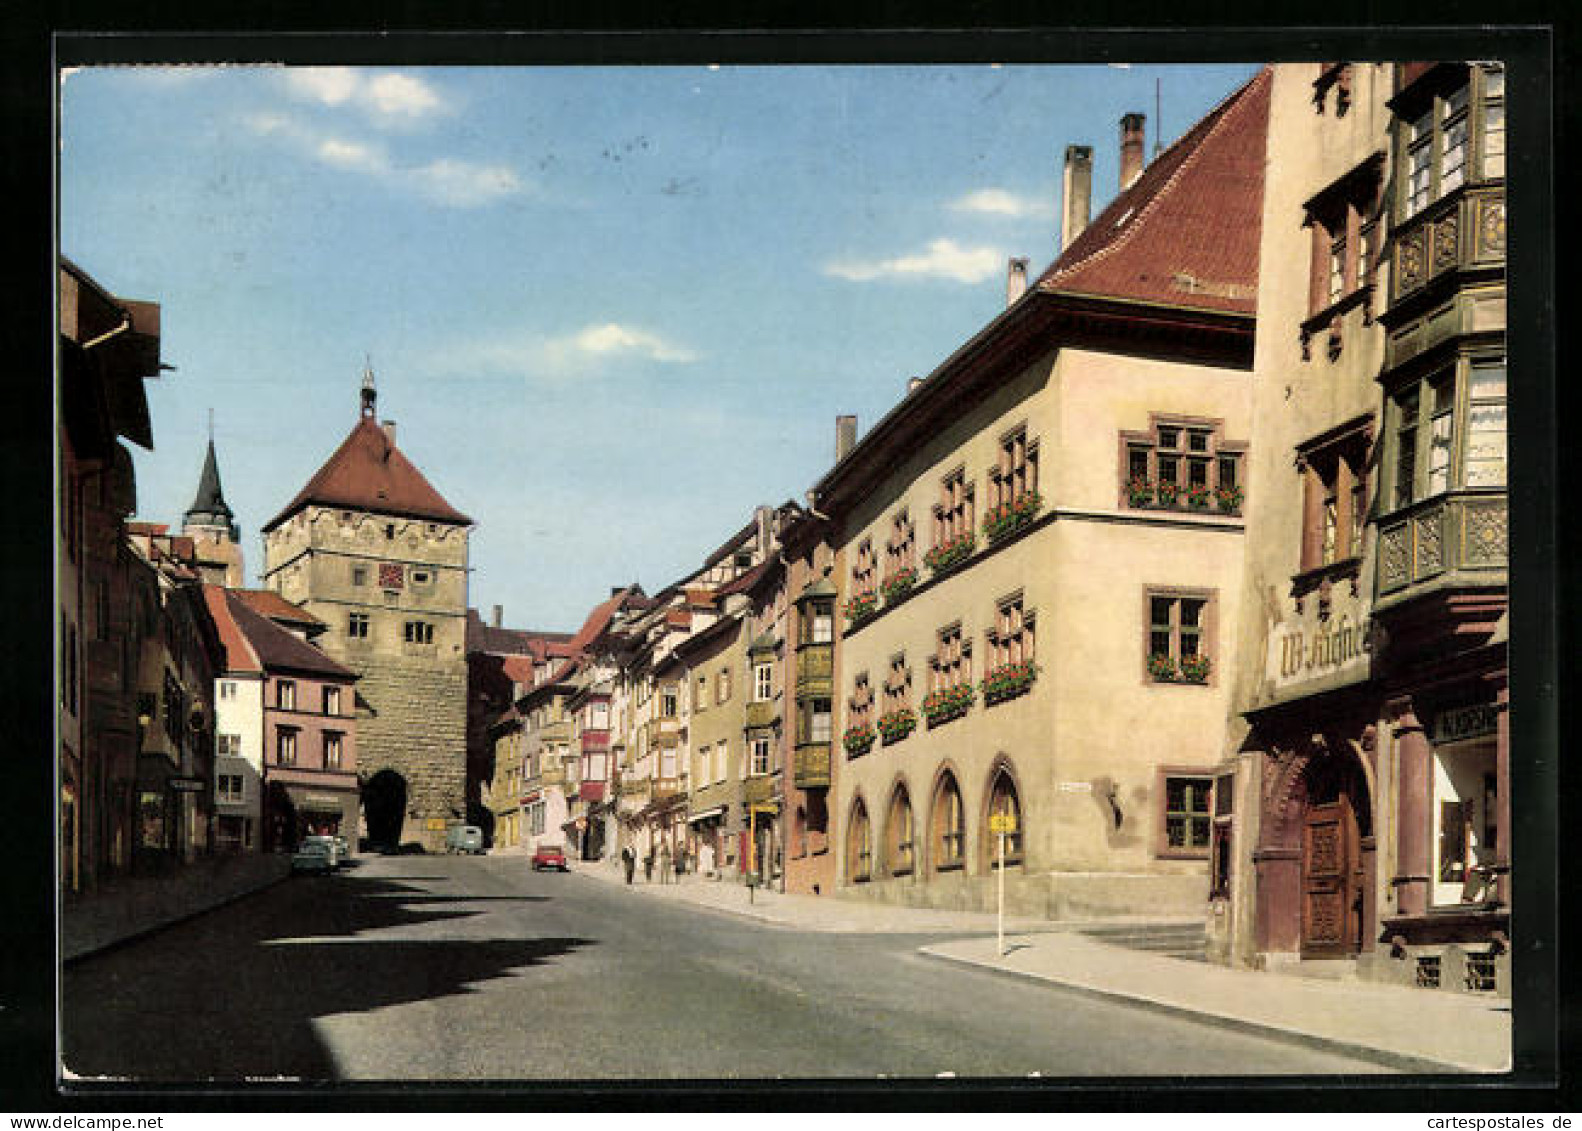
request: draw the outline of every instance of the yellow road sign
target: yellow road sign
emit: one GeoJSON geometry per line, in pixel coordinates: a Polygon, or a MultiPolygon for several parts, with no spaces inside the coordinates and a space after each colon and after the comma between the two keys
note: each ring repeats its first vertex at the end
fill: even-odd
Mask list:
{"type": "Polygon", "coordinates": [[[1004,833],[1008,834],[1017,832],[1015,815],[1011,813],[996,813],[990,815],[990,832],[996,834],[1004,833]]]}

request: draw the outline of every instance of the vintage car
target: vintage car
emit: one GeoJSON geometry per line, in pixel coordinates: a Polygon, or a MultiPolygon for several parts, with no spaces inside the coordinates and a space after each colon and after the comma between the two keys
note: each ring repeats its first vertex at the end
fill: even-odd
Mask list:
{"type": "Polygon", "coordinates": [[[306,873],[329,874],[336,866],[336,857],[333,843],[330,838],[318,837],[308,837],[291,857],[291,872],[296,873],[306,873]]]}
{"type": "Polygon", "coordinates": [[[534,851],[531,861],[531,866],[534,871],[538,871],[546,869],[555,869],[564,872],[569,871],[569,866],[562,849],[559,845],[541,845],[534,851]]]}

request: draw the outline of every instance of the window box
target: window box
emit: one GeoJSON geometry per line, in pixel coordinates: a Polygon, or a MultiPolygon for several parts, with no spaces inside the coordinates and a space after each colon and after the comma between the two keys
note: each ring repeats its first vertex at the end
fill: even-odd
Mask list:
{"type": "Polygon", "coordinates": [[[846,621],[846,628],[849,632],[863,623],[874,615],[878,611],[879,599],[877,592],[870,590],[854,594],[846,603],[843,610],[846,621]]]}
{"type": "Polygon", "coordinates": [[[878,730],[886,745],[901,741],[915,729],[917,722],[915,713],[909,708],[901,708],[880,717],[877,724],[878,730]]]}
{"type": "Polygon", "coordinates": [[[911,567],[904,567],[884,580],[880,587],[886,605],[894,604],[900,600],[915,587],[919,576],[917,570],[911,567]]]}
{"type": "Polygon", "coordinates": [[[853,757],[861,756],[869,751],[876,740],[877,734],[872,725],[861,725],[848,728],[843,735],[843,744],[848,756],[853,757]]]}
{"type": "Polygon", "coordinates": [[[1036,492],[1028,492],[1018,499],[995,508],[986,515],[983,524],[983,529],[991,544],[1002,540],[1030,523],[1042,505],[1041,496],[1036,492]]]}
{"type": "Polygon", "coordinates": [[[936,690],[924,698],[922,705],[922,710],[930,728],[953,720],[966,714],[970,708],[977,692],[971,683],[966,683],[955,687],[936,690]]]}
{"type": "Polygon", "coordinates": [[[1239,486],[1222,487],[1216,488],[1214,494],[1219,510],[1226,514],[1235,515],[1239,514],[1244,500],[1244,493],[1239,486]]]}
{"type": "Polygon", "coordinates": [[[1155,485],[1148,479],[1139,477],[1129,480],[1126,486],[1126,497],[1129,507],[1140,509],[1151,507],[1155,500],[1155,485]]]}
{"type": "Polygon", "coordinates": [[[1185,495],[1185,502],[1189,509],[1196,510],[1207,510],[1212,496],[1209,487],[1205,484],[1195,484],[1187,488],[1185,495]]]}
{"type": "Polygon", "coordinates": [[[985,705],[992,705],[1024,694],[1036,679],[1037,669],[1035,664],[1030,661],[1002,665],[988,672],[981,685],[985,705]]]}
{"type": "Polygon", "coordinates": [[[937,546],[925,554],[924,563],[935,577],[944,575],[957,568],[970,558],[975,549],[976,541],[975,535],[970,531],[937,546]]]}
{"type": "Polygon", "coordinates": [[[1210,673],[1212,669],[1212,660],[1207,656],[1199,654],[1185,656],[1179,666],[1180,677],[1183,682],[1202,684],[1207,682],[1210,673]]]}
{"type": "Polygon", "coordinates": [[[1148,673],[1155,682],[1173,682],[1177,679],[1178,669],[1175,660],[1169,655],[1162,653],[1153,653],[1148,660],[1148,673]]]}

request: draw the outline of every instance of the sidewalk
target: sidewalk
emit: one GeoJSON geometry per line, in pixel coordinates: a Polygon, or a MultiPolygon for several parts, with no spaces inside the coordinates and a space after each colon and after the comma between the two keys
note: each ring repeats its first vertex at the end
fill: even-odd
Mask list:
{"type": "Polygon", "coordinates": [[[1337,982],[1296,975],[1248,971],[1127,950],[1073,931],[1006,938],[1007,955],[997,957],[993,937],[951,941],[920,948],[924,955],[1012,975],[1035,978],[1087,993],[1163,1012],[1196,1017],[1216,1025],[1271,1036],[1330,1051],[1366,1056],[1406,1072],[1504,1072],[1511,1067],[1511,1017],[1508,1000],[1475,995],[1392,986],[1371,982],[1337,982]]]}
{"type": "MultiPolygon", "coordinates": [[[[1365,1057],[1408,1073],[1498,1073],[1511,1068],[1510,1002],[1474,995],[1242,970],[1121,947],[1082,933],[1086,928],[1121,925],[1123,919],[1092,923],[1007,918],[1005,925],[1007,954],[996,956],[996,918],[991,914],[916,909],[823,896],[784,895],[759,889],[750,897],[745,885],[685,875],[679,883],[645,882],[640,871],[629,891],[638,897],[665,899],[755,919],[769,925],[813,931],[887,933],[960,933],[974,936],[921,946],[921,955],[1017,977],[1032,978],[1088,994],[1328,1051],[1365,1057]]],[[[619,868],[605,863],[576,867],[577,874],[625,887],[619,868]]],[[[1180,925],[1147,921],[1150,928],[1180,925]]]]}
{"type": "Polygon", "coordinates": [[[91,894],[65,898],[60,909],[60,954],[63,962],[69,962],[195,916],[273,884],[289,875],[290,857],[283,855],[226,855],[202,859],[161,874],[118,878],[91,894]]]}

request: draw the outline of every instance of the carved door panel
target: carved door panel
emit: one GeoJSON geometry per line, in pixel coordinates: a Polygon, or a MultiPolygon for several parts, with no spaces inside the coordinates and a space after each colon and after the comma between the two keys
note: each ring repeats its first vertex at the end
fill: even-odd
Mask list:
{"type": "Polygon", "coordinates": [[[1302,928],[1301,951],[1304,956],[1347,955],[1360,951],[1359,862],[1357,825],[1348,799],[1343,793],[1337,801],[1316,805],[1309,810],[1303,830],[1302,855],[1302,928]]]}

